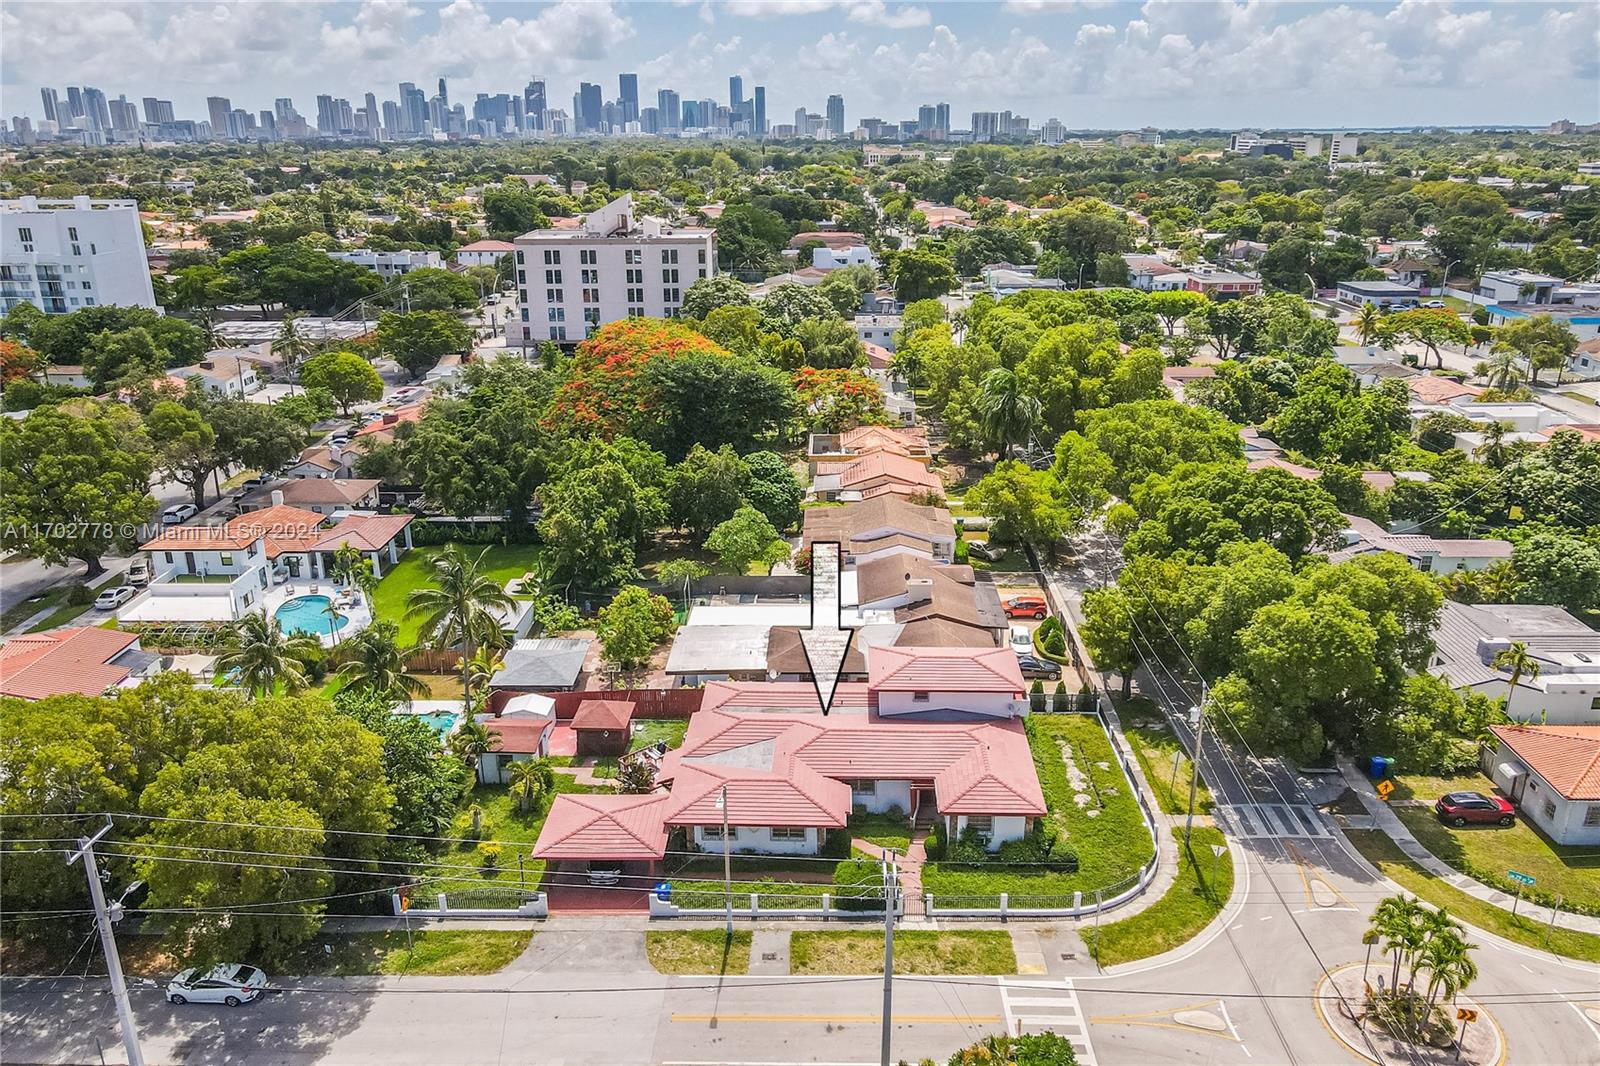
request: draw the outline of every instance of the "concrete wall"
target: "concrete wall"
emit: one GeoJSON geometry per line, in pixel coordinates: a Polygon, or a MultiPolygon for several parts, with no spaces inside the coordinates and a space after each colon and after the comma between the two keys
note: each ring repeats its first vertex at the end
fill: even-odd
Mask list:
{"type": "Polygon", "coordinates": [[[852,805],[866,808],[869,812],[880,813],[896,806],[903,812],[909,813],[911,809],[911,781],[877,780],[874,784],[874,792],[871,796],[852,791],[852,805]]]}
{"type": "MultiPolygon", "coordinates": [[[[733,838],[730,850],[735,853],[756,852],[771,854],[814,855],[819,851],[821,832],[815,828],[806,828],[804,840],[772,840],[770,828],[764,827],[747,827],[734,826],[729,828],[733,838]]],[[[703,826],[693,826],[693,836],[695,845],[712,854],[720,854],[724,846],[723,841],[718,837],[706,838],[703,826]]]]}
{"type": "Polygon", "coordinates": [[[887,716],[915,714],[953,708],[976,714],[999,718],[1008,718],[1014,715],[1014,701],[1026,697],[1016,693],[951,693],[929,692],[928,699],[919,701],[912,692],[879,692],[878,697],[880,714],[887,716]]]}

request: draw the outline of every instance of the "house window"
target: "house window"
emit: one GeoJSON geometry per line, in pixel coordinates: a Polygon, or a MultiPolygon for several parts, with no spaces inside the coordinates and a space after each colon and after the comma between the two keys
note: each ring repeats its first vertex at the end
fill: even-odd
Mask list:
{"type": "Polygon", "coordinates": [[[563,284],[562,271],[558,269],[554,270],[546,270],[546,285],[559,285],[563,284]]]}
{"type": "Polygon", "coordinates": [[[643,284],[643,273],[642,269],[629,269],[625,271],[625,280],[627,284],[634,285],[643,284]]]}
{"type": "Polygon", "coordinates": [[[803,827],[772,827],[770,831],[770,839],[775,842],[781,841],[802,842],[807,839],[807,830],[803,827]]]}
{"type": "Polygon", "coordinates": [[[525,261],[524,252],[519,249],[516,253],[516,262],[518,266],[525,265],[525,261]]]}
{"type": "Polygon", "coordinates": [[[174,554],[169,551],[164,553],[164,561],[169,564],[174,563],[174,554]]]}
{"type": "Polygon", "coordinates": [[[30,227],[20,227],[18,230],[18,237],[21,242],[26,243],[30,243],[34,240],[30,227]]]}
{"type": "Polygon", "coordinates": [[[1542,804],[1542,815],[1547,820],[1553,820],[1556,812],[1556,806],[1553,800],[1546,798],[1542,804]]]}
{"type": "MultiPolygon", "coordinates": [[[[708,826],[702,827],[702,837],[706,840],[722,841],[724,839],[723,834],[723,827],[719,825],[708,826]]],[[[729,833],[730,838],[734,835],[734,830],[730,826],[729,833]]]]}
{"type": "Polygon", "coordinates": [[[597,261],[597,251],[593,250],[580,250],[580,265],[596,265],[597,261]]]}
{"type": "Polygon", "coordinates": [[[559,265],[561,262],[561,255],[559,251],[555,250],[544,250],[544,261],[545,265],[559,265]]]}
{"type": "Polygon", "coordinates": [[[68,226],[68,232],[69,240],[76,243],[79,239],[77,227],[68,226]]]}
{"type": "Polygon", "coordinates": [[[973,831],[979,839],[987,843],[993,835],[993,820],[991,816],[968,816],[966,822],[966,829],[973,831]]]}
{"type": "Polygon", "coordinates": [[[234,559],[232,553],[222,553],[220,556],[220,565],[224,567],[231,567],[234,563],[234,559]]]}
{"type": "Polygon", "coordinates": [[[581,290],[581,300],[585,303],[598,303],[600,298],[599,291],[597,288],[585,288],[581,290]]]}
{"type": "Polygon", "coordinates": [[[1596,697],[1591,702],[1591,710],[1600,710],[1600,697],[1596,697]]]}
{"type": "Polygon", "coordinates": [[[245,591],[242,596],[241,601],[244,606],[250,606],[253,602],[253,594],[249,591],[245,591]]]}
{"type": "Polygon", "coordinates": [[[580,280],[583,285],[598,285],[598,270],[582,270],[580,280]]]}
{"type": "Polygon", "coordinates": [[[872,797],[876,795],[876,781],[872,779],[858,779],[850,782],[853,795],[859,797],[872,797]]]}
{"type": "Polygon", "coordinates": [[[930,693],[926,691],[914,691],[912,697],[913,703],[925,703],[930,702],[930,693]]]}
{"type": "Polygon", "coordinates": [[[1583,827],[1600,827],[1600,805],[1587,805],[1583,822],[1583,827]]]}
{"type": "Polygon", "coordinates": [[[637,265],[642,263],[642,249],[627,249],[625,252],[625,263],[631,265],[637,265]]]}
{"type": "MultiPolygon", "coordinates": [[[[702,248],[698,252],[698,263],[704,265],[707,261],[707,255],[706,250],[702,248]]],[[[704,272],[702,272],[700,276],[704,277],[704,272]]]]}
{"type": "Polygon", "coordinates": [[[675,249],[663,249],[661,252],[661,261],[663,265],[670,264],[674,265],[678,263],[678,251],[675,249]]]}
{"type": "Polygon", "coordinates": [[[663,283],[677,283],[679,280],[678,270],[674,269],[665,269],[662,273],[662,279],[663,283]]]}

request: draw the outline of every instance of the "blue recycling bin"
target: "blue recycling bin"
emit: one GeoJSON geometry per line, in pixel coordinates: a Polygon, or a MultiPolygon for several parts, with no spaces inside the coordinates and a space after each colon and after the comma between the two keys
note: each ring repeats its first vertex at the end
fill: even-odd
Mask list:
{"type": "Polygon", "coordinates": [[[671,883],[663,881],[659,883],[655,886],[655,893],[658,899],[663,902],[670,902],[672,887],[671,883]]]}
{"type": "Polygon", "coordinates": [[[1390,757],[1373,756],[1369,760],[1368,771],[1369,777],[1374,780],[1381,780],[1388,776],[1394,762],[1390,757]]]}

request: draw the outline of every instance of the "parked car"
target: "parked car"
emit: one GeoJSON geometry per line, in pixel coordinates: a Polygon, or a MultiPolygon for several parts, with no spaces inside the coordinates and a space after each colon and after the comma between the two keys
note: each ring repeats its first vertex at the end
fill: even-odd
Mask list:
{"type": "Polygon", "coordinates": [[[331,436],[328,441],[328,445],[342,447],[349,444],[351,438],[349,431],[341,431],[331,436]]]}
{"type": "Polygon", "coordinates": [[[248,494],[248,493],[265,486],[268,482],[267,478],[263,476],[256,476],[247,479],[240,483],[239,488],[248,494]]]}
{"type": "Polygon", "coordinates": [[[613,865],[601,862],[591,862],[587,869],[587,882],[593,886],[614,886],[620,882],[621,869],[613,865]]]}
{"type": "Polygon", "coordinates": [[[132,561],[126,573],[127,580],[132,586],[143,587],[149,583],[151,575],[150,563],[142,557],[132,561]]]}
{"type": "Polygon", "coordinates": [[[499,293],[490,293],[486,296],[484,301],[486,305],[495,305],[501,303],[501,297],[499,293]]]}
{"type": "Polygon", "coordinates": [[[1488,796],[1474,792],[1453,792],[1443,796],[1435,803],[1435,811],[1440,819],[1453,826],[1460,827],[1471,823],[1510,826],[1515,822],[1514,806],[1507,800],[1498,796],[1488,796]]]}
{"type": "Polygon", "coordinates": [[[1441,300],[1429,300],[1421,303],[1420,306],[1426,309],[1442,309],[1447,305],[1441,300]]]}
{"type": "Polygon", "coordinates": [[[969,555],[974,556],[982,560],[992,562],[1002,559],[1007,553],[1007,548],[984,541],[972,541],[967,543],[967,550],[969,555]]]}
{"type": "Polygon", "coordinates": [[[96,610],[111,610],[130,600],[137,594],[137,590],[128,584],[103,590],[96,598],[93,605],[96,610]]]}
{"type": "Polygon", "coordinates": [[[1011,625],[1009,636],[1009,643],[1011,647],[1019,656],[1032,655],[1034,646],[1032,632],[1022,625],[1011,625]]]}
{"type": "Polygon", "coordinates": [[[194,968],[186,969],[175,976],[167,987],[166,994],[169,1001],[174,1004],[197,1003],[221,1003],[233,1008],[258,999],[266,991],[267,979],[263,971],[252,966],[232,963],[219,965],[203,973],[194,968]]]}
{"type": "Polygon", "coordinates": [[[192,504],[174,504],[164,509],[162,516],[163,525],[175,525],[180,524],[195,516],[198,512],[198,508],[192,504]]]}
{"type": "Polygon", "coordinates": [[[1030,654],[1018,654],[1018,664],[1023,677],[1028,679],[1039,678],[1050,680],[1059,680],[1061,676],[1061,668],[1056,664],[1042,660],[1030,654]]]}
{"type": "Polygon", "coordinates": [[[1006,601],[1004,605],[1004,613],[1008,618],[1027,617],[1042,619],[1048,615],[1048,607],[1044,600],[1038,597],[1015,597],[1006,601]]]}

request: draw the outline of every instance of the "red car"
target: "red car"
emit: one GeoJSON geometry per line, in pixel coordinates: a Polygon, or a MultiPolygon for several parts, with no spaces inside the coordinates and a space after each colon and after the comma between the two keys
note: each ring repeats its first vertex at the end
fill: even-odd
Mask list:
{"type": "Polygon", "coordinates": [[[1037,619],[1044,619],[1048,613],[1048,608],[1043,598],[1033,597],[1017,597],[1006,601],[1003,607],[1006,618],[1029,617],[1037,619]]]}
{"type": "Polygon", "coordinates": [[[1435,812],[1441,820],[1453,826],[1460,827],[1472,823],[1511,826],[1515,820],[1514,806],[1504,798],[1472,792],[1454,792],[1442,796],[1435,804],[1435,812]]]}

